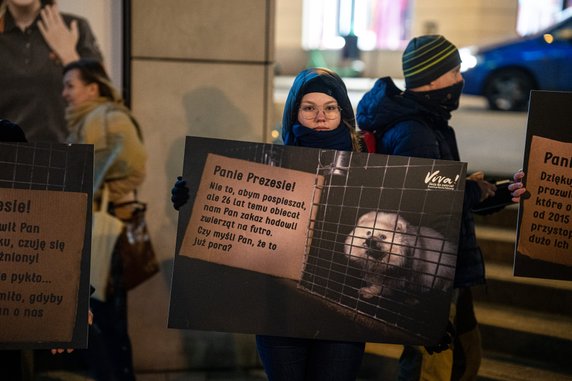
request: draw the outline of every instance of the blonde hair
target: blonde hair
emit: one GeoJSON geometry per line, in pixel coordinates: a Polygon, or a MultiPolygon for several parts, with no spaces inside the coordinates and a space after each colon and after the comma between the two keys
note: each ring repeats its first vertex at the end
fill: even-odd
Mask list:
{"type": "Polygon", "coordinates": [[[342,120],[342,122],[343,126],[347,128],[349,131],[352,142],[352,150],[355,152],[361,152],[362,150],[363,145],[362,145],[360,136],[356,129],[351,126],[353,125],[345,120],[342,120]]]}

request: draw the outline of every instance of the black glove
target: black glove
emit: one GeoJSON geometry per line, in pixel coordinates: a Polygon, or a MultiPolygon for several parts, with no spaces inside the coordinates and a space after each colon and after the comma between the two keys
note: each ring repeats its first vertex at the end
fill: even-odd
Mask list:
{"type": "Polygon", "coordinates": [[[424,346],[425,350],[431,355],[435,353],[439,353],[448,349],[449,349],[455,335],[455,330],[451,321],[448,321],[446,331],[440,340],[438,344],[428,346],[424,346]]]}
{"type": "Polygon", "coordinates": [[[178,176],[173,188],[171,190],[171,200],[173,204],[173,207],[177,210],[187,202],[189,198],[189,189],[186,185],[186,181],[181,178],[183,177],[178,176]]]}

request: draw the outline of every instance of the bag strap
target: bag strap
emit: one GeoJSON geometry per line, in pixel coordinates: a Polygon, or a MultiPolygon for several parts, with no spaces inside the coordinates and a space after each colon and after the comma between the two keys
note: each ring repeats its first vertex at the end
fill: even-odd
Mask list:
{"type": "Polygon", "coordinates": [[[107,212],[108,211],[109,203],[109,190],[107,184],[104,182],[102,189],[100,201],[99,206],[99,211],[103,211],[107,212]]]}
{"type": "MultiPolygon", "coordinates": [[[[114,109],[112,104],[107,106],[104,116],[104,127],[105,139],[109,148],[110,145],[109,140],[108,115],[114,109]]],[[[144,203],[140,203],[137,199],[137,189],[133,190],[135,200],[121,203],[113,205],[114,207],[118,207],[136,203],[141,205],[137,205],[146,210],[146,206],[144,203]]],[[[137,135],[141,142],[143,142],[143,138],[140,126],[139,125],[136,120],[131,113],[127,112],[126,114],[130,119],[134,125],[136,130],[137,135]]],[[[105,184],[105,172],[103,175],[103,181],[105,184]]],[[[111,165],[110,161],[109,167],[105,169],[106,173],[111,165]]],[[[114,156],[118,156],[119,152],[118,152],[114,156]]]]}

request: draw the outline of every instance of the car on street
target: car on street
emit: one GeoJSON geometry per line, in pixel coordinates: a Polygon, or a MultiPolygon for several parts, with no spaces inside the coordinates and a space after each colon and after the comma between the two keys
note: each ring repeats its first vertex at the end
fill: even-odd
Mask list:
{"type": "Polygon", "coordinates": [[[538,33],[512,40],[488,46],[460,48],[462,62],[461,69],[465,82],[463,93],[486,97],[490,110],[521,111],[527,109],[530,90],[572,91],[572,7],[560,14],[560,21],[538,33]]]}

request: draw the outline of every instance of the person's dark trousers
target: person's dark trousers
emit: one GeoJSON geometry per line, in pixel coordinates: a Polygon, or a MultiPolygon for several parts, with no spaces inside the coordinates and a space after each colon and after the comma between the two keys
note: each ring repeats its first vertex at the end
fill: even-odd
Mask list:
{"type": "Polygon", "coordinates": [[[456,333],[454,345],[453,358],[453,364],[451,380],[456,381],[474,380],[477,376],[481,362],[482,354],[482,347],[480,331],[478,325],[474,311],[474,306],[471,288],[464,288],[460,290],[457,302],[455,322],[456,333]]]}
{"type": "Polygon", "coordinates": [[[417,381],[421,380],[434,381],[468,381],[477,379],[482,353],[481,340],[477,322],[474,312],[471,288],[459,288],[454,291],[450,314],[450,318],[454,322],[455,334],[452,349],[429,355],[423,347],[405,346],[399,361],[399,381],[417,381]]]}
{"type": "Polygon", "coordinates": [[[2,350],[0,353],[0,364],[2,376],[1,379],[9,381],[18,381],[22,379],[21,362],[21,352],[18,350],[2,350]]]}
{"type": "Polygon", "coordinates": [[[256,341],[258,353],[269,381],[351,381],[356,379],[360,368],[366,343],[360,342],[335,341],[256,335],[256,341]]]}
{"type": "Polygon", "coordinates": [[[85,353],[85,360],[89,365],[92,375],[99,381],[135,381],[132,358],[132,350],[128,331],[127,308],[127,294],[122,281],[122,270],[119,253],[115,251],[112,257],[111,281],[105,302],[90,298],[90,305],[94,318],[94,323],[90,330],[89,346],[85,353]]]}

